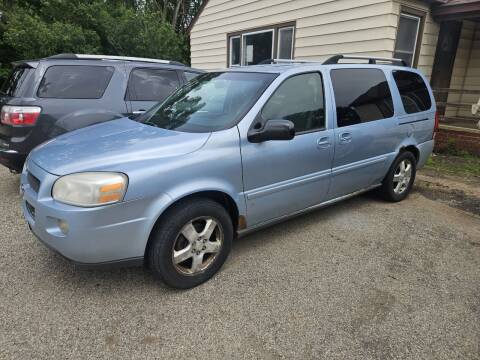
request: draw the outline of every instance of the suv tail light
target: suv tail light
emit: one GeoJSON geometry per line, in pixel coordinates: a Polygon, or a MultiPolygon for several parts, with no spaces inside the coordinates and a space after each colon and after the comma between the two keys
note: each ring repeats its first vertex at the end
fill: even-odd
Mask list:
{"type": "Polygon", "coordinates": [[[0,115],[0,123],[7,125],[21,125],[34,126],[41,112],[41,108],[36,106],[16,106],[6,105],[2,107],[0,115]]]}

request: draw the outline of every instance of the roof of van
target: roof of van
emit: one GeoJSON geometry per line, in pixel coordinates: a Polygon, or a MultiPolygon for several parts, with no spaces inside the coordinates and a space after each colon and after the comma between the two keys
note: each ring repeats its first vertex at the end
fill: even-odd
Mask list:
{"type": "Polygon", "coordinates": [[[346,55],[341,54],[337,55],[334,55],[323,61],[314,61],[291,59],[274,59],[264,60],[262,64],[247,66],[233,66],[228,71],[257,72],[281,73],[294,68],[305,68],[323,66],[347,67],[356,66],[370,66],[378,68],[386,66],[391,67],[407,67],[407,65],[403,59],[393,58],[377,57],[354,55],[346,55]],[[340,63],[341,60],[357,60],[357,62],[340,63]]]}
{"type": "Polygon", "coordinates": [[[331,64],[326,65],[320,62],[316,63],[306,63],[284,64],[251,65],[249,66],[237,66],[226,69],[225,71],[234,72],[247,72],[268,73],[272,73],[279,74],[294,69],[299,69],[306,68],[304,69],[318,68],[319,66],[323,68],[351,68],[355,67],[384,69],[392,69],[415,70],[409,67],[386,64],[353,63],[331,64]]]}

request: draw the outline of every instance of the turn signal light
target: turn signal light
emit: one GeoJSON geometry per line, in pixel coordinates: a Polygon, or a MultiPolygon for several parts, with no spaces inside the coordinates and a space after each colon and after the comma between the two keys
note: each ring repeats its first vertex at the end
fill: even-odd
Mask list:
{"type": "Polygon", "coordinates": [[[2,107],[0,114],[0,122],[5,125],[22,126],[22,125],[29,126],[34,126],[41,112],[41,108],[36,106],[16,106],[6,105],[2,107]]]}

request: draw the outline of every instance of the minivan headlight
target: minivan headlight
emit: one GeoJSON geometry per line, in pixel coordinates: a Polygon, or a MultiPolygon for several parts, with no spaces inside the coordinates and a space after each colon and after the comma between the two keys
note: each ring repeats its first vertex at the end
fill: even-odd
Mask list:
{"type": "Polygon", "coordinates": [[[55,182],[52,192],[52,197],[57,201],[67,204],[84,207],[92,207],[116,203],[123,200],[128,184],[128,178],[125,174],[108,172],[86,172],[82,173],[77,173],[61,177],[55,182]]]}

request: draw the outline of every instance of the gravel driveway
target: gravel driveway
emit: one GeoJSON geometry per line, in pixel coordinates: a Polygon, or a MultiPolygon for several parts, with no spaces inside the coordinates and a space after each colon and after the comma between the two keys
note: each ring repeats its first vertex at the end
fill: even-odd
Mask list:
{"type": "Polygon", "coordinates": [[[362,196],[267,229],[235,242],[231,255],[221,272],[211,281],[190,291],[175,291],[162,287],[142,268],[107,270],[78,270],[40,244],[28,230],[19,208],[18,178],[0,168],[0,359],[74,358],[138,358],[228,359],[233,358],[284,359],[421,359],[479,359],[480,353],[480,218],[428,199],[415,192],[406,201],[396,204],[385,203],[371,195],[362,196]]]}

